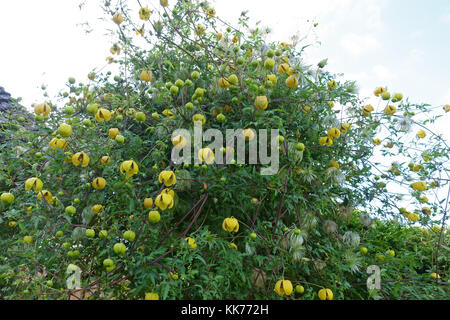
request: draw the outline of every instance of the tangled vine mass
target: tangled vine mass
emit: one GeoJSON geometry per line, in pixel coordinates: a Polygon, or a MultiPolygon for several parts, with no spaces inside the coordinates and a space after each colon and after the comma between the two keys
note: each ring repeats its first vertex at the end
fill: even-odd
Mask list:
{"type": "Polygon", "coordinates": [[[308,45],[297,36],[285,42],[268,42],[263,28],[250,28],[247,13],[242,13],[236,28],[221,19],[210,4],[196,0],[104,1],[102,5],[114,39],[104,67],[94,70],[81,83],[70,77],[65,88],[52,100],[47,97],[33,106],[34,116],[16,114],[11,110],[3,111],[0,127],[0,299],[448,299],[449,237],[446,227],[449,191],[449,146],[441,134],[434,132],[433,124],[450,111],[450,105],[434,107],[411,102],[402,94],[382,86],[373,90],[378,102],[369,104],[359,97],[356,82],[344,81],[326,70],[327,59],[308,64],[303,57],[308,45]],[[278,170],[272,175],[260,174],[264,164],[239,163],[235,159],[221,165],[213,161],[216,157],[233,158],[233,145],[214,150],[206,144],[185,163],[172,162],[172,152],[188,145],[187,136],[172,134],[179,128],[191,133],[198,123],[205,129],[240,130],[246,154],[259,129],[277,129],[278,170]],[[368,267],[378,271],[380,286],[368,287],[368,267]]]}

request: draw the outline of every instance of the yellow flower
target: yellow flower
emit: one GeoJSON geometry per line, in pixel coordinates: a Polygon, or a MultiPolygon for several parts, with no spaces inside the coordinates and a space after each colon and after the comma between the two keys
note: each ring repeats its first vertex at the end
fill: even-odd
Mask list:
{"type": "Polygon", "coordinates": [[[108,134],[111,139],[115,139],[116,136],[119,135],[119,129],[117,128],[111,128],[108,130],[108,134]]]}
{"type": "Polygon", "coordinates": [[[104,207],[100,204],[95,204],[97,205],[92,206],[91,211],[96,214],[100,213],[98,212],[102,212],[104,211],[104,207]]]}
{"type": "Polygon", "coordinates": [[[423,191],[427,190],[427,186],[425,182],[421,181],[417,182],[415,182],[411,184],[411,187],[416,191],[423,191]]]}
{"type": "Polygon", "coordinates": [[[195,33],[199,36],[202,36],[205,32],[205,27],[202,25],[197,25],[195,29],[195,33]]]}
{"type": "Polygon", "coordinates": [[[386,89],[382,87],[377,87],[374,91],[375,96],[377,96],[377,97],[386,92],[386,89]]]}
{"type": "Polygon", "coordinates": [[[330,108],[334,108],[334,106],[335,106],[333,101],[329,101],[328,104],[330,108]]]}
{"type": "Polygon", "coordinates": [[[246,141],[250,141],[254,139],[255,135],[255,133],[253,129],[244,129],[243,132],[244,137],[246,141]]]}
{"type": "Polygon", "coordinates": [[[61,136],[66,137],[70,137],[72,133],[72,126],[68,124],[64,123],[61,123],[58,128],[58,132],[61,136]]]}
{"type": "Polygon", "coordinates": [[[341,123],[340,129],[341,133],[345,133],[343,134],[347,133],[347,131],[351,128],[351,124],[349,123],[343,123],[342,125],[341,123]]]}
{"type": "Polygon", "coordinates": [[[51,107],[46,103],[43,103],[35,105],[34,110],[34,112],[38,115],[44,115],[44,117],[47,117],[51,111],[51,107]]]}
{"type": "Polygon", "coordinates": [[[266,96],[257,96],[255,100],[255,107],[259,110],[265,110],[268,106],[268,100],[266,96]]]}
{"type": "Polygon", "coordinates": [[[142,27],[136,30],[136,34],[139,35],[144,36],[145,31],[144,28],[145,27],[142,27]]]}
{"type": "Polygon", "coordinates": [[[426,132],[423,130],[421,130],[417,132],[417,137],[422,139],[423,138],[427,137],[426,136],[426,132]]]}
{"type": "Polygon", "coordinates": [[[288,87],[292,89],[293,88],[297,87],[298,83],[298,79],[295,76],[291,75],[286,79],[286,84],[288,87]]]}
{"type": "Polygon", "coordinates": [[[319,140],[319,144],[322,146],[326,145],[326,146],[330,147],[333,143],[333,139],[327,136],[328,137],[321,137],[319,140]]]}
{"type": "Polygon", "coordinates": [[[114,58],[110,56],[109,56],[105,59],[110,65],[113,61],[114,63],[114,58]]]}
{"type": "Polygon", "coordinates": [[[237,219],[233,217],[229,218],[225,218],[223,221],[222,225],[222,229],[229,232],[238,232],[239,230],[239,224],[237,219]]]}
{"type": "Polygon", "coordinates": [[[148,209],[153,207],[153,199],[151,198],[145,198],[144,201],[144,206],[147,210],[148,209]]]}
{"type": "Polygon", "coordinates": [[[163,110],[162,114],[167,117],[174,118],[175,116],[175,115],[170,109],[167,109],[163,110]]]}
{"type": "Polygon", "coordinates": [[[279,65],[278,69],[278,73],[280,74],[287,73],[289,70],[290,66],[286,63],[283,63],[279,65]]]}
{"type": "Polygon", "coordinates": [[[140,19],[145,20],[149,20],[150,16],[150,10],[146,7],[142,7],[144,8],[140,8],[139,13],[139,15],[140,19]]]}
{"type": "Polygon", "coordinates": [[[379,138],[375,138],[372,143],[373,143],[373,145],[377,146],[381,144],[381,140],[379,138]]]}
{"type": "Polygon", "coordinates": [[[111,158],[108,156],[102,156],[101,159],[101,164],[105,165],[109,165],[111,164],[110,160],[111,162],[111,158]]]}
{"type": "Polygon", "coordinates": [[[218,83],[221,88],[228,88],[230,85],[230,83],[228,79],[223,77],[220,78],[218,83]]]}
{"type": "Polygon", "coordinates": [[[393,257],[395,256],[395,251],[393,250],[387,250],[387,253],[393,257]]]}
{"type": "Polygon", "coordinates": [[[215,157],[214,152],[209,148],[203,148],[198,151],[198,158],[201,163],[204,161],[205,163],[210,164],[214,161],[215,157]]]}
{"type": "Polygon", "coordinates": [[[271,83],[275,85],[277,82],[277,76],[274,74],[269,74],[271,75],[267,75],[266,80],[270,81],[271,83]]]}
{"type": "Polygon", "coordinates": [[[288,296],[293,292],[293,286],[290,280],[278,280],[275,285],[274,291],[278,294],[280,295],[284,295],[284,294],[288,296]]]}
{"type": "Polygon", "coordinates": [[[171,209],[173,207],[174,203],[174,191],[169,189],[165,189],[156,197],[155,201],[155,205],[161,209],[163,211],[167,209],[167,208],[171,209]]]}
{"type": "Polygon", "coordinates": [[[168,0],[160,0],[160,2],[161,6],[166,7],[168,6],[168,0]]]}
{"type": "Polygon", "coordinates": [[[333,168],[339,169],[339,163],[337,161],[333,160],[332,159],[329,163],[330,168],[331,167],[335,167],[333,168]]]}
{"type": "Polygon", "coordinates": [[[137,163],[133,160],[123,161],[120,167],[120,172],[123,173],[125,172],[128,178],[138,173],[139,171],[139,169],[137,163]]]}
{"type": "Polygon", "coordinates": [[[204,125],[206,120],[204,116],[200,114],[196,114],[192,117],[192,121],[195,123],[199,121],[200,121],[202,125],[204,125]]]}
{"type": "Polygon", "coordinates": [[[238,248],[236,244],[231,242],[229,246],[230,247],[235,248],[233,249],[238,250],[238,248]]]}
{"type": "Polygon", "coordinates": [[[445,112],[450,112],[450,105],[448,104],[443,107],[443,108],[445,112]]]}
{"type": "Polygon", "coordinates": [[[329,90],[333,90],[337,88],[338,86],[335,80],[332,80],[328,82],[327,85],[327,86],[329,90]]]}
{"type": "Polygon", "coordinates": [[[110,53],[114,55],[115,54],[119,55],[120,53],[121,48],[117,44],[113,44],[113,45],[110,49],[110,53]]]}
{"type": "Polygon", "coordinates": [[[395,106],[393,105],[389,105],[384,109],[384,113],[387,115],[391,115],[395,114],[396,110],[397,110],[395,106]]]}
{"type": "Polygon", "coordinates": [[[152,78],[153,75],[151,70],[145,70],[141,71],[141,73],[140,78],[142,81],[149,82],[153,79],[152,78]]]}
{"type": "Polygon", "coordinates": [[[187,139],[183,136],[182,135],[178,135],[172,138],[172,143],[177,149],[181,149],[185,147],[187,143],[187,139]]]}
{"type": "Polygon", "coordinates": [[[72,162],[75,166],[79,166],[81,163],[81,167],[85,167],[88,166],[90,160],[88,155],[86,153],[82,152],[77,152],[79,153],[75,153],[72,157],[72,162]]]}
{"type": "Polygon", "coordinates": [[[363,107],[362,112],[364,116],[369,116],[370,114],[370,113],[374,111],[374,109],[372,105],[365,105],[367,106],[363,107]]]}
{"type": "Polygon", "coordinates": [[[150,292],[151,293],[146,293],[145,296],[145,300],[159,300],[159,296],[158,293],[150,292]]]}
{"type": "Polygon", "coordinates": [[[67,145],[67,143],[65,139],[63,139],[53,138],[50,142],[49,144],[52,149],[56,149],[57,148],[64,150],[66,149],[67,145]]]}
{"type": "Polygon", "coordinates": [[[427,215],[431,215],[431,209],[428,207],[423,207],[421,210],[423,214],[427,215]]]}
{"type": "Polygon", "coordinates": [[[413,221],[411,222],[415,222],[419,220],[420,220],[420,218],[417,214],[413,213],[409,213],[407,216],[408,220],[413,221]]]}
{"type": "Polygon", "coordinates": [[[165,170],[161,172],[160,173],[158,179],[160,183],[164,182],[164,185],[168,187],[172,186],[172,185],[176,184],[177,180],[176,181],[176,176],[174,172],[169,170],[165,170]]]}
{"type": "Polygon", "coordinates": [[[97,112],[95,116],[95,118],[98,122],[103,123],[105,120],[106,122],[110,121],[111,117],[111,113],[109,110],[102,108],[100,108],[97,112]]]}
{"type": "Polygon", "coordinates": [[[116,24],[120,25],[124,20],[123,16],[119,13],[115,13],[117,14],[114,14],[112,19],[116,24]]]}
{"type": "Polygon", "coordinates": [[[93,180],[92,185],[94,188],[99,190],[104,189],[106,185],[106,181],[105,179],[101,177],[98,177],[93,180]]]}
{"type": "Polygon", "coordinates": [[[333,300],[333,292],[329,289],[322,289],[318,291],[318,296],[320,300],[333,300]]]}
{"type": "Polygon", "coordinates": [[[235,35],[232,39],[232,41],[235,45],[239,40],[240,39],[236,36],[235,35]]]}
{"type": "Polygon", "coordinates": [[[47,190],[43,190],[39,192],[37,196],[37,197],[40,201],[42,198],[43,197],[48,204],[52,204],[53,202],[53,197],[51,192],[47,190]]]}
{"type": "Polygon", "coordinates": [[[33,177],[28,179],[25,182],[25,189],[28,191],[32,190],[31,189],[36,192],[37,192],[41,191],[43,187],[43,183],[42,182],[39,178],[33,177]]]}
{"type": "Polygon", "coordinates": [[[188,244],[191,249],[196,250],[197,246],[196,242],[195,244],[195,239],[194,239],[190,237],[187,237],[183,240],[187,241],[188,244]]]}
{"type": "Polygon", "coordinates": [[[339,129],[335,128],[333,128],[329,130],[327,134],[328,136],[329,137],[335,139],[339,138],[341,133],[339,129]]]}
{"type": "Polygon", "coordinates": [[[435,279],[440,279],[440,277],[436,272],[435,274],[434,272],[430,274],[430,278],[431,277],[435,279]]]}
{"type": "Polygon", "coordinates": [[[219,40],[221,40],[223,36],[222,33],[217,33],[217,36],[219,40]]]}

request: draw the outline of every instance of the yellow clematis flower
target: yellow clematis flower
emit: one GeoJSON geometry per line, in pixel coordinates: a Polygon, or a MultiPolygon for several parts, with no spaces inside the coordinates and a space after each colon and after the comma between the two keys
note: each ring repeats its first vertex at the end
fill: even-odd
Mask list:
{"type": "Polygon", "coordinates": [[[46,103],[42,103],[34,106],[34,111],[36,115],[41,115],[41,114],[45,117],[47,117],[51,111],[51,107],[46,103]]]}
{"type": "Polygon", "coordinates": [[[111,128],[108,130],[108,134],[111,139],[115,139],[116,136],[119,135],[119,129],[117,128],[111,128]]]}
{"type": "Polygon", "coordinates": [[[92,185],[95,189],[99,190],[104,189],[106,185],[106,181],[105,179],[101,177],[98,177],[93,180],[92,185]]]}
{"type": "Polygon", "coordinates": [[[335,139],[339,138],[341,134],[340,130],[336,128],[333,128],[329,130],[327,134],[329,138],[335,139]]]}
{"type": "Polygon", "coordinates": [[[140,78],[142,81],[149,82],[152,80],[152,75],[153,77],[152,71],[148,70],[143,70],[141,73],[140,78]]]}
{"type": "Polygon", "coordinates": [[[231,242],[229,246],[230,247],[235,248],[233,249],[238,250],[238,248],[236,244],[231,242]]]}
{"type": "Polygon", "coordinates": [[[196,242],[195,244],[195,239],[194,239],[190,237],[186,237],[184,240],[186,241],[191,249],[196,250],[197,246],[196,242]]]}
{"type": "Polygon", "coordinates": [[[54,149],[58,148],[62,150],[65,150],[67,146],[67,143],[65,139],[53,138],[50,142],[49,144],[52,149],[54,149]]]}
{"type": "Polygon", "coordinates": [[[278,280],[275,285],[274,291],[278,294],[281,295],[286,295],[288,296],[292,294],[293,290],[293,286],[290,280],[278,280]]]}
{"type": "Polygon", "coordinates": [[[198,151],[198,158],[201,163],[203,163],[203,161],[208,164],[210,164],[214,161],[215,157],[214,152],[209,148],[203,148],[198,151]]]}
{"type": "Polygon", "coordinates": [[[112,19],[116,24],[120,25],[124,20],[123,16],[119,13],[115,13],[117,14],[114,14],[112,19]]]}
{"type": "Polygon", "coordinates": [[[82,165],[81,166],[81,167],[85,167],[88,166],[90,159],[88,155],[86,153],[82,152],[77,152],[79,153],[75,153],[72,157],[72,163],[76,166],[82,165]]]}
{"type": "Polygon", "coordinates": [[[53,197],[51,192],[47,190],[42,190],[38,193],[37,197],[40,201],[43,197],[48,204],[52,204],[53,202],[53,197]]]}
{"type": "Polygon", "coordinates": [[[223,221],[222,225],[222,229],[229,232],[238,232],[239,230],[239,224],[237,219],[233,217],[229,218],[225,218],[223,221]]]}
{"type": "Polygon", "coordinates": [[[426,183],[422,181],[418,181],[420,182],[415,182],[411,184],[411,187],[416,191],[424,191],[428,189],[426,183]]]}
{"type": "Polygon", "coordinates": [[[387,115],[391,115],[395,114],[395,113],[397,110],[395,106],[393,105],[389,105],[384,109],[384,113],[387,115]]]}
{"type": "Polygon", "coordinates": [[[111,164],[110,160],[111,162],[111,158],[108,156],[102,156],[101,159],[101,164],[105,165],[109,165],[111,164]]]}
{"type": "Polygon", "coordinates": [[[197,25],[195,28],[195,32],[198,36],[202,36],[205,32],[205,27],[202,25],[197,25]]]}
{"type": "Polygon", "coordinates": [[[28,191],[33,190],[34,192],[38,192],[42,190],[43,186],[43,183],[39,178],[33,177],[28,179],[25,182],[25,189],[28,191]]]}
{"type": "Polygon", "coordinates": [[[363,115],[367,117],[368,116],[374,111],[374,109],[372,105],[367,105],[363,107],[362,111],[363,115]]]}
{"type": "Polygon", "coordinates": [[[91,211],[96,214],[100,213],[98,212],[102,212],[104,211],[104,207],[100,204],[95,204],[97,205],[92,206],[91,211]]]}
{"type": "Polygon", "coordinates": [[[249,129],[244,129],[243,132],[243,136],[244,134],[245,141],[250,141],[254,139],[255,135],[255,133],[253,129],[247,128],[249,129]]]}
{"type": "Polygon", "coordinates": [[[169,189],[165,189],[156,197],[155,201],[155,205],[163,211],[167,209],[171,209],[173,207],[174,203],[174,191],[169,189]]]}
{"type": "Polygon", "coordinates": [[[255,107],[259,110],[265,110],[268,106],[268,100],[266,96],[257,96],[254,103],[255,107]]]}
{"type": "Polygon", "coordinates": [[[97,112],[95,116],[95,118],[98,122],[102,123],[106,121],[106,122],[110,121],[111,117],[111,113],[109,110],[102,108],[100,108],[97,112]]]}
{"type": "Polygon", "coordinates": [[[385,88],[381,87],[377,87],[374,91],[374,95],[378,97],[379,96],[386,92],[387,90],[385,88]]]}
{"type": "Polygon", "coordinates": [[[158,293],[150,292],[151,293],[146,293],[145,296],[145,300],[159,300],[159,296],[158,293]]]}
{"type": "Polygon", "coordinates": [[[333,300],[333,292],[329,289],[326,288],[319,290],[318,295],[319,299],[322,300],[333,300]]]}
{"type": "Polygon", "coordinates": [[[417,137],[421,139],[425,138],[426,136],[426,132],[423,130],[421,130],[417,132],[417,137]]]}
{"type": "Polygon", "coordinates": [[[200,121],[202,125],[204,125],[206,121],[205,117],[203,115],[199,114],[195,114],[192,118],[192,120],[194,123],[195,125],[195,123],[200,121]]]}
{"type": "Polygon", "coordinates": [[[319,140],[319,144],[322,146],[326,145],[326,146],[330,147],[333,143],[333,139],[327,136],[328,137],[321,137],[319,140]]]}
{"type": "Polygon", "coordinates": [[[332,80],[328,82],[327,85],[327,86],[329,90],[333,90],[337,88],[338,86],[338,85],[335,80],[332,80]]]}
{"type": "Polygon", "coordinates": [[[165,170],[159,173],[158,179],[160,183],[164,182],[165,186],[169,187],[177,183],[175,172],[169,170],[165,170]]]}
{"type": "Polygon", "coordinates": [[[230,83],[228,79],[223,77],[220,78],[218,83],[221,88],[228,88],[230,85],[230,83]]]}
{"type": "Polygon", "coordinates": [[[145,198],[144,201],[144,207],[147,209],[149,209],[153,207],[153,199],[151,198],[145,198]]]}
{"type": "Polygon", "coordinates": [[[298,86],[298,80],[295,76],[291,75],[286,79],[286,82],[285,82],[288,87],[292,89],[298,86]]]}
{"type": "Polygon", "coordinates": [[[145,20],[143,21],[149,20],[150,16],[150,10],[146,7],[142,7],[144,8],[140,8],[139,12],[139,16],[141,20],[145,20]]]}
{"type": "Polygon", "coordinates": [[[172,138],[172,143],[177,149],[181,149],[185,147],[187,143],[187,139],[183,136],[182,135],[178,135],[172,138]]]}
{"type": "Polygon", "coordinates": [[[175,115],[170,109],[167,109],[163,110],[162,114],[167,117],[174,118],[175,116],[175,115]]]}
{"type": "Polygon", "coordinates": [[[287,63],[283,63],[279,65],[278,69],[278,73],[280,74],[287,73],[289,71],[290,67],[287,63]]]}
{"type": "Polygon", "coordinates": [[[125,172],[128,178],[138,173],[139,171],[139,169],[137,163],[133,160],[123,161],[120,167],[120,172],[123,173],[125,172]]]}

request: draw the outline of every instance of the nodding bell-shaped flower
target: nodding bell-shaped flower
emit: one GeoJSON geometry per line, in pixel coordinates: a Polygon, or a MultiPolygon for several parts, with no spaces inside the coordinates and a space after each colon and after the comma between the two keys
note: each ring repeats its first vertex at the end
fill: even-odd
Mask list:
{"type": "Polygon", "coordinates": [[[92,207],[91,211],[96,214],[97,214],[102,211],[104,211],[104,207],[100,204],[97,204],[93,206],[92,207]]]}
{"type": "Polygon", "coordinates": [[[95,189],[99,190],[104,189],[106,185],[106,181],[105,179],[101,177],[98,177],[93,180],[92,185],[95,189]]]}
{"type": "Polygon", "coordinates": [[[169,187],[177,183],[175,172],[168,170],[163,170],[159,175],[158,179],[160,183],[164,182],[165,186],[169,187]]]}
{"type": "Polygon", "coordinates": [[[45,117],[47,117],[51,111],[51,107],[46,103],[43,103],[35,105],[34,110],[35,114],[38,115],[42,115],[45,117]]]}
{"type": "Polygon", "coordinates": [[[197,246],[196,242],[195,244],[195,239],[190,237],[186,237],[184,240],[188,243],[189,247],[190,248],[194,250],[196,250],[197,246]]]}
{"type": "Polygon", "coordinates": [[[90,160],[88,155],[86,153],[82,152],[77,152],[79,153],[75,153],[72,157],[72,163],[76,166],[82,165],[81,166],[81,167],[85,167],[88,166],[90,160]]]}
{"type": "Polygon", "coordinates": [[[214,161],[215,157],[214,152],[209,148],[203,148],[199,150],[198,154],[198,158],[201,163],[204,161],[205,162],[208,164],[210,164],[214,161]]]}
{"type": "Polygon", "coordinates": [[[333,300],[333,292],[329,289],[326,288],[319,290],[318,295],[319,299],[322,300],[333,300]]]}
{"type": "Polygon", "coordinates": [[[293,286],[290,280],[278,280],[275,285],[274,291],[278,294],[281,295],[291,295],[291,294],[293,291],[293,286]]]}
{"type": "Polygon", "coordinates": [[[95,116],[95,118],[98,122],[102,123],[106,121],[106,122],[110,121],[111,117],[111,113],[109,110],[102,108],[100,108],[97,112],[95,116]]]}
{"type": "Polygon", "coordinates": [[[223,230],[230,232],[238,232],[239,230],[239,224],[237,219],[233,217],[229,217],[231,218],[224,218],[222,226],[223,230]]]}
{"type": "Polygon", "coordinates": [[[43,197],[48,204],[52,204],[53,202],[53,197],[51,192],[47,190],[43,190],[38,193],[37,197],[40,201],[43,197]]]}
{"type": "Polygon", "coordinates": [[[123,161],[120,167],[120,172],[123,173],[125,172],[128,178],[138,173],[139,169],[137,163],[133,160],[123,161]]]}
{"type": "Polygon", "coordinates": [[[67,143],[65,139],[53,138],[50,142],[49,144],[52,149],[54,149],[58,148],[62,150],[65,150],[67,146],[67,143]]]}
{"type": "Polygon", "coordinates": [[[105,165],[109,165],[111,164],[110,160],[111,162],[111,158],[108,156],[102,156],[101,160],[101,164],[105,165]]]}
{"type": "Polygon", "coordinates": [[[417,182],[415,182],[411,184],[411,187],[416,191],[423,191],[427,190],[427,186],[425,182],[421,181],[417,182]]]}
{"type": "Polygon", "coordinates": [[[156,197],[155,201],[155,205],[163,211],[167,209],[167,208],[171,209],[173,207],[174,203],[174,191],[169,189],[165,189],[156,197]]]}
{"type": "Polygon", "coordinates": [[[41,191],[43,187],[43,183],[42,182],[39,178],[34,177],[27,179],[25,182],[25,189],[28,191],[32,190],[36,192],[37,192],[41,191]]]}

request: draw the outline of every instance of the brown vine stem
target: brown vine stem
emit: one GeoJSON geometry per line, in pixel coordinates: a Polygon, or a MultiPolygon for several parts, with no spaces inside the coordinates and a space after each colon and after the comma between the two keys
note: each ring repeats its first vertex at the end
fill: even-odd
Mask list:
{"type": "Polygon", "coordinates": [[[285,197],[287,190],[287,185],[291,168],[289,166],[287,173],[284,183],[284,188],[281,201],[275,223],[272,236],[272,241],[275,237],[276,231],[278,223],[282,213],[282,208],[284,204],[285,197]]]}

